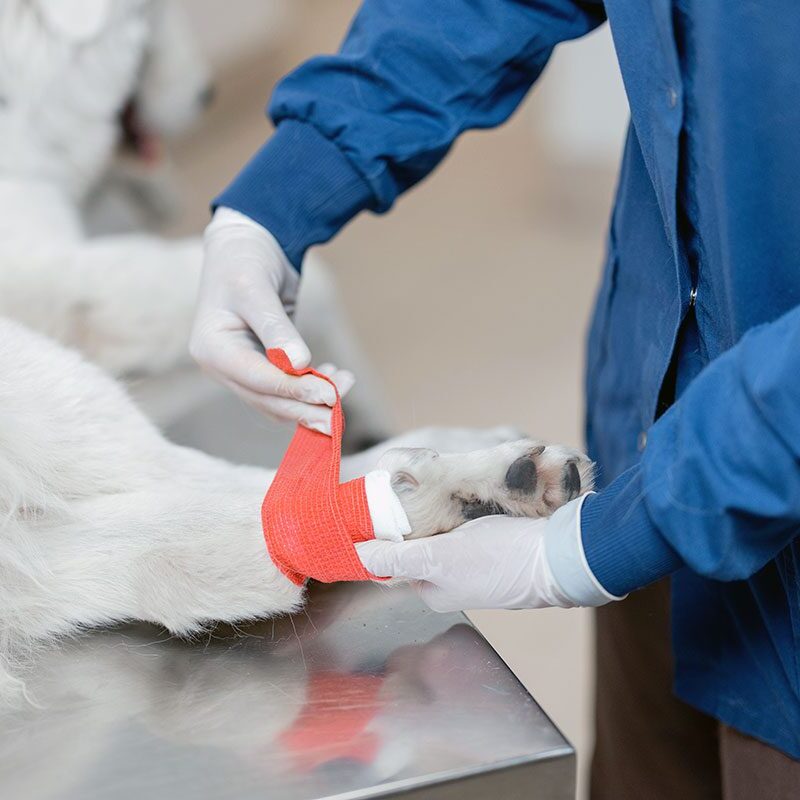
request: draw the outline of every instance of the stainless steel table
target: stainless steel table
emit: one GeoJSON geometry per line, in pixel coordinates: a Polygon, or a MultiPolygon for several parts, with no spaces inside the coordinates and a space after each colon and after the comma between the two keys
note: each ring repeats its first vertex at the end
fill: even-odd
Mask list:
{"type": "Polygon", "coordinates": [[[440,615],[427,611],[409,588],[388,589],[374,585],[313,586],[305,613],[235,630],[219,630],[192,643],[175,640],[154,627],[132,626],[86,636],[41,656],[27,683],[34,704],[0,714],[0,796],[5,800],[140,800],[150,798],[316,800],[320,798],[510,798],[565,799],[574,797],[575,758],[572,748],[489,645],[461,614],[440,615]]]}

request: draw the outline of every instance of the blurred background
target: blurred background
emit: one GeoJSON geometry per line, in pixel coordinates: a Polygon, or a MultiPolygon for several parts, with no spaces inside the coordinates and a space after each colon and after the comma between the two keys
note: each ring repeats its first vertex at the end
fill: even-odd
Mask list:
{"type": "MultiPolygon", "coordinates": [[[[437,172],[383,217],[362,216],[321,252],[331,266],[343,305],[372,364],[393,432],[429,425],[491,426],[510,423],[537,437],[582,446],[582,380],[584,337],[602,259],[606,227],[628,113],[607,29],[559,48],[539,83],[510,123],[498,130],[465,135],[437,172]]],[[[227,183],[270,132],[263,111],[275,81],[307,56],[335,50],[359,4],[353,0],[230,0],[182,0],[214,71],[217,98],[203,122],[176,144],[172,155],[180,211],[163,230],[170,235],[196,233],[206,224],[208,200],[227,183]]],[[[591,747],[592,619],[589,610],[480,613],[471,618],[577,748],[582,788],[591,747]]],[[[248,412],[243,412],[244,425],[262,425],[248,412]]]]}

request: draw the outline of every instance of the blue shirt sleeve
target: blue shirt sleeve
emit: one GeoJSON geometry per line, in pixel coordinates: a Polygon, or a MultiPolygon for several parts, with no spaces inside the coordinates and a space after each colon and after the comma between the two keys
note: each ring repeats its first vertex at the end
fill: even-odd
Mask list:
{"type": "Polygon", "coordinates": [[[213,204],[229,206],[253,218],[271,231],[297,267],[309,245],[329,240],[352,216],[365,209],[383,213],[399,195],[427,175],[441,161],[459,134],[467,129],[495,127],[508,118],[543,69],[556,43],[583,35],[605,19],[602,2],[574,0],[365,0],[338,54],[311,59],[286,77],[276,88],[268,111],[278,130],[213,204]]]}
{"type": "Polygon", "coordinates": [[[588,565],[602,585],[617,596],[642,586],[684,565],[707,578],[726,581],[749,578],[796,538],[800,530],[800,306],[773,323],[752,329],[731,349],[714,361],[693,381],[675,405],[651,428],[642,460],[603,491],[587,499],[582,510],[582,537],[588,565]]]}

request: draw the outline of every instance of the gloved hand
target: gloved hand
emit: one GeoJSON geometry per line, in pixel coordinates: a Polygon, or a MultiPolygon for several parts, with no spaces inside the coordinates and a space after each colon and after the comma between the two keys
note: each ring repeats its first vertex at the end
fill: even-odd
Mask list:
{"type": "MultiPolygon", "coordinates": [[[[335,403],[335,393],[328,383],[314,376],[291,377],[267,361],[265,351],[269,348],[283,348],[295,368],[307,367],[311,360],[310,351],[291,321],[299,284],[299,276],[288,261],[280,245],[266,229],[242,214],[223,207],[217,209],[204,237],[205,257],[198,302],[190,344],[191,354],[201,366],[258,411],[279,419],[298,422],[309,428],[330,433],[330,409],[335,403]]],[[[318,369],[332,378],[342,396],[353,386],[354,379],[351,373],[327,365],[318,369]]]]}
{"type": "Polygon", "coordinates": [[[366,569],[375,575],[413,580],[422,599],[432,610],[442,612],[475,609],[510,609],[556,607],[566,608],[581,605],[598,606],[619,598],[607,593],[590,572],[583,553],[579,528],[581,497],[565,505],[550,518],[536,519],[490,516],[471,521],[446,534],[398,543],[374,540],[356,545],[358,555],[366,569]]]}

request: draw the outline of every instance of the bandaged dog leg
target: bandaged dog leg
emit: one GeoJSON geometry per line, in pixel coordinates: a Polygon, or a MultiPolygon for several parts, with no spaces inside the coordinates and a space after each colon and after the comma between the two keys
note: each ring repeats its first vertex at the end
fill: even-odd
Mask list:
{"type": "MultiPolygon", "coordinates": [[[[411,529],[400,502],[392,490],[387,471],[376,471],[346,483],[340,484],[341,443],[344,427],[344,417],[338,392],[333,410],[330,436],[299,426],[264,500],[262,507],[262,520],[265,539],[272,560],[289,579],[299,585],[310,577],[322,582],[349,580],[374,580],[378,578],[364,569],[354,547],[354,543],[379,538],[401,540],[411,529]]],[[[283,350],[271,349],[267,354],[270,361],[288,374],[296,376],[312,374],[334,384],[329,378],[311,369],[295,370],[283,350]]]]}

